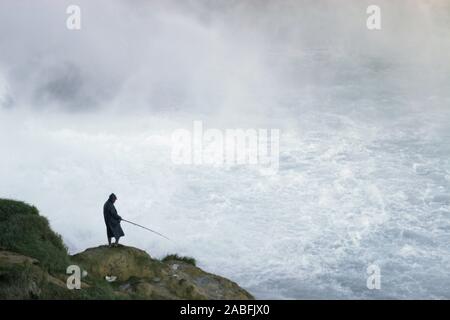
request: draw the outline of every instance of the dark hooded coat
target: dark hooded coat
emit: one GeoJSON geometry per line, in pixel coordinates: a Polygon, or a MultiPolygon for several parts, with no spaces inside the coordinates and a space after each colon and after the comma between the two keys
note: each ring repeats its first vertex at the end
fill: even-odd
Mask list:
{"type": "Polygon", "coordinates": [[[120,222],[122,219],[117,213],[117,211],[111,199],[108,199],[104,205],[103,211],[104,215],[104,218],[107,229],[107,234],[108,238],[112,238],[113,237],[118,238],[124,236],[124,233],[121,227],[120,222]]]}

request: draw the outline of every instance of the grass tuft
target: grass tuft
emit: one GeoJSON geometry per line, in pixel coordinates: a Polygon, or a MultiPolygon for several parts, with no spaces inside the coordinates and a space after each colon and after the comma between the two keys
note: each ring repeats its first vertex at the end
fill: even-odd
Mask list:
{"type": "Polygon", "coordinates": [[[162,262],[177,261],[181,261],[191,265],[196,266],[196,260],[193,258],[192,257],[180,256],[177,254],[170,254],[168,255],[162,259],[162,262]]]}

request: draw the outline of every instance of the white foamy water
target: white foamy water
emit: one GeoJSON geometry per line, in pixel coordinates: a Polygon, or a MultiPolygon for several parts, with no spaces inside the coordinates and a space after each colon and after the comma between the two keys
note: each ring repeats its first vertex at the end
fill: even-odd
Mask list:
{"type": "Polygon", "coordinates": [[[380,121],[366,118],[367,114],[352,117],[331,113],[310,111],[297,120],[298,129],[283,129],[280,141],[280,167],[277,174],[267,175],[261,168],[244,166],[226,168],[175,166],[170,163],[170,136],[161,131],[150,135],[146,121],[125,132],[125,128],[92,129],[100,119],[88,118],[75,120],[73,129],[61,128],[52,121],[33,118],[18,128],[16,120],[1,124],[10,133],[2,136],[2,145],[7,145],[9,151],[1,160],[1,176],[10,178],[2,183],[0,191],[3,196],[26,200],[38,206],[58,232],[62,233],[72,252],[103,243],[105,239],[101,208],[107,194],[112,191],[119,195],[118,210],[125,218],[151,227],[169,236],[174,241],[168,242],[129,225],[124,225],[126,236],[124,243],[144,248],[157,257],[172,252],[196,257],[202,268],[231,278],[260,298],[449,298],[450,281],[446,267],[449,263],[448,245],[450,238],[450,193],[449,126],[440,113],[436,116],[430,113],[419,122],[415,115],[380,121]],[[376,263],[382,271],[382,291],[369,291],[366,287],[366,267],[376,263]]]}

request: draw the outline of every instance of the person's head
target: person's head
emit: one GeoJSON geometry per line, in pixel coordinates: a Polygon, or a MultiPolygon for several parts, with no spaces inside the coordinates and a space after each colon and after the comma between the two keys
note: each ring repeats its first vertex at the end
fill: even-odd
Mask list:
{"type": "Polygon", "coordinates": [[[117,198],[115,194],[113,193],[109,196],[109,200],[113,203],[117,200],[117,198]]]}

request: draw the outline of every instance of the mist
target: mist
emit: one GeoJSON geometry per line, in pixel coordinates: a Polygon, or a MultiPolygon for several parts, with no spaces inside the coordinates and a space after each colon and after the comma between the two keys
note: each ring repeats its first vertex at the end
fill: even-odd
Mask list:
{"type": "Polygon", "coordinates": [[[118,194],[118,214],[170,236],[170,243],[124,224],[125,243],[145,249],[156,258],[172,252],[196,257],[201,267],[231,278],[260,298],[450,298],[450,278],[445,267],[449,265],[450,149],[450,2],[442,0],[360,1],[80,1],[82,30],[74,31],[66,29],[66,9],[72,1],[4,1],[0,6],[0,197],[23,200],[39,208],[73,253],[107,242],[101,207],[111,192],[118,194]],[[170,162],[171,134],[178,128],[190,129],[198,119],[211,128],[280,128],[280,169],[268,175],[260,166],[178,166],[170,162]],[[366,267],[373,262],[381,266],[384,290],[376,292],[366,290],[366,267]],[[366,28],[366,7],[372,3],[381,6],[382,30],[372,32],[366,28]]]}

